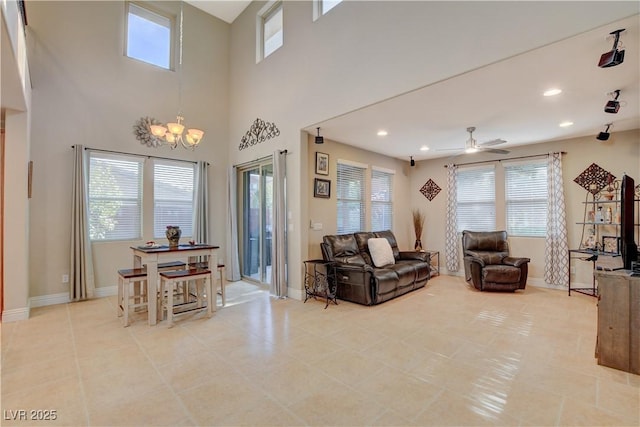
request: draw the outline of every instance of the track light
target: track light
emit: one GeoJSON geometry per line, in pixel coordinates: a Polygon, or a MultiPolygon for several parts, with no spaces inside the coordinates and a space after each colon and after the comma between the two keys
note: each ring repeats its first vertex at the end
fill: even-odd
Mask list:
{"type": "Polygon", "coordinates": [[[620,37],[621,32],[625,31],[625,29],[620,29],[612,32],[610,34],[615,36],[615,38],[612,50],[601,55],[598,65],[599,67],[604,68],[615,66],[621,64],[624,60],[625,50],[618,50],[618,44],[620,37]]]}
{"type": "Polygon", "coordinates": [[[410,157],[410,166],[413,167],[415,166],[415,161],[411,155],[410,157]]]}
{"type": "Polygon", "coordinates": [[[320,127],[317,127],[317,135],[315,138],[315,144],[323,144],[324,142],[324,140],[322,136],[320,136],[320,127]]]}
{"type": "Polygon", "coordinates": [[[606,129],[604,132],[600,132],[596,138],[597,140],[604,141],[608,140],[610,136],[609,130],[612,125],[612,123],[610,123],[606,125],[606,129]]]}
{"type": "Polygon", "coordinates": [[[607,102],[604,108],[605,113],[609,113],[616,114],[617,113],[620,107],[620,102],[618,101],[617,100],[620,94],[620,90],[619,89],[612,92],[611,91],[610,95],[615,95],[614,99],[607,102]]]}

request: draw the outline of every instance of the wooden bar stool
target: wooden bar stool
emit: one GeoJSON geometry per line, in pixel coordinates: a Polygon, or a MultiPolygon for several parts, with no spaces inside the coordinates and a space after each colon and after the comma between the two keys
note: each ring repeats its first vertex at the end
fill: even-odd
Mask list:
{"type": "Polygon", "coordinates": [[[212,284],[212,274],[210,270],[202,268],[192,268],[185,270],[169,271],[160,273],[161,289],[160,295],[162,299],[161,310],[165,310],[167,314],[167,322],[169,327],[173,327],[173,318],[174,314],[180,314],[191,311],[205,309],[202,305],[205,294],[207,302],[206,308],[207,312],[207,317],[211,317],[216,305],[212,284]],[[195,308],[178,313],[174,313],[174,291],[177,287],[191,280],[196,280],[196,286],[197,302],[195,308]]]}
{"type": "Polygon", "coordinates": [[[129,308],[148,307],[147,274],[145,268],[138,268],[136,269],[124,269],[118,270],[118,293],[117,316],[124,317],[123,321],[125,327],[129,326],[129,308]],[[134,284],[133,291],[130,287],[134,284]]]}
{"type": "MultiPolygon", "coordinates": [[[[226,285],[226,281],[225,264],[217,264],[217,271],[220,275],[220,291],[216,290],[217,294],[221,295],[222,302],[222,306],[226,306],[226,290],[225,292],[226,285]]],[[[208,268],[208,262],[199,262],[197,263],[189,263],[189,268],[208,268]]]]}

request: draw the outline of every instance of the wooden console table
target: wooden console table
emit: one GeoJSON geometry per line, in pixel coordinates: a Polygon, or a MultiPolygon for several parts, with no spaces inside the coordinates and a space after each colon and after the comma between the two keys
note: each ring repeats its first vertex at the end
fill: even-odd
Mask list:
{"type": "Polygon", "coordinates": [[[598,325],[596,351],[598,364],[640,375],[640,277],[633,277],[630,270],[618,270],[611,272],[595,271],[594,276],[598,283],[598,325]]]}

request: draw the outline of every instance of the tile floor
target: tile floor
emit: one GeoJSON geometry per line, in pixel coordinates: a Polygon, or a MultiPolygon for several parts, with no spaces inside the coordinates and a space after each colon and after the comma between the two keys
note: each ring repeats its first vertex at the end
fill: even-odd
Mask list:
{"type": "Polygon", "coordinates": [[[141,318],[125,329],[115,315],[115,297],[34,309],[30,320],[2,325],[2,425],[134,426],[147,425],[331,425],[414,426],[440,425],[576,426],[639,426],[640,376],[596,365],[594,355],[596,324],[596,299],[581,295],[566,296],[566,292],[532,287],[514,294],[479,293],[468,288],[461,278],[443,276],[432,279],[425,288],[372,308],[343,302],[325,309],[322,301],[275,300],[254,286],[239,281],[228,286],[228,304],[209,319],[197,315],[179,320],[174,328],[168,330],[162,323],[150,328],[141,318]],[[29,410],[56,411],[56,421],[37,421],[31,417],[46,414],[29,410]],[[21,410],[26,410],[27,421],[13,420],[21,410]]]}

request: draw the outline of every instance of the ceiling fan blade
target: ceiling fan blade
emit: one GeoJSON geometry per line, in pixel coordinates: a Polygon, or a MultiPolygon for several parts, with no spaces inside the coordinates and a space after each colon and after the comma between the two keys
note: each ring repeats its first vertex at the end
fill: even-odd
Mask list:
{"type": "Polygon", "coordinates": [[[500,139],[493,139],[495,140],[491,140],[477,145],[484,147],[482,146],[492,146],[502,144],[507,142],[506,140],[500,139]]]}
{"type": "Polygon", "coordinates": [[[498,154],[509,154],[510,152],[511,151],[500,149],[487,148],[481,147],[477,147],[481,150],[485,152],[488,152],[498,154]]]}

